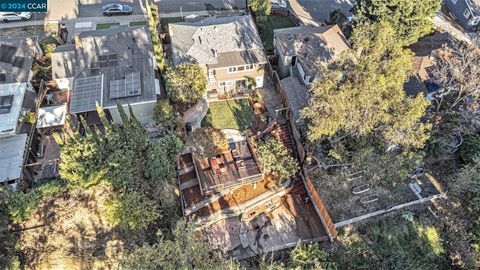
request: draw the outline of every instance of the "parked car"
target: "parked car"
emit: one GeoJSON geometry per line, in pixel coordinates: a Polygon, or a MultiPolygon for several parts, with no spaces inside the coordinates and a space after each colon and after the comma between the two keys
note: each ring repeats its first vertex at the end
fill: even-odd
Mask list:
{"type": "Polygon", "coordinates": [[[0,12],[0,21],[4,22],[17,21],[22,21],[29,20],[31,17],[31,12],[22,12],[18,13],[12,12],[0,12]]]}
{"type": "Polygon", "coordinates": [[[103,15],[107,16],[120,15],[128,15],[132,14],[133,9],[129,5],[123,4],[119,4],[115,3],[113,4],[109,4],[102,7],[102,11],[103,15]]]}
{"type": "Polygon", "coordinates": [[[287,8],[287,4],[285,0],[270,0],[271,4],[271,7],[274,8],[287,8]]]}

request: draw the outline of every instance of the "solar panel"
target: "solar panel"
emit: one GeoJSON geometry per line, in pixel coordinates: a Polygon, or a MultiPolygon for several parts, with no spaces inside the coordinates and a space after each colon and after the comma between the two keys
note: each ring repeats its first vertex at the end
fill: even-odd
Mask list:
{"type": "Polygon", "coordinates": [[[124,79],[116,80],[110,80],[110,99],[113,99],[129,97],[141,95],[141,76],[140,72],[131,73],[125,74],[124,79]]]}
{"type": "Polygon", "coordinates": [[[75,79],[72,94],[70,105],[70,113],[76,113],[92,111],[96,110],[96,102],[102,104],[103,84],[103,75],[96,76],[82,77],[75,79]]]}

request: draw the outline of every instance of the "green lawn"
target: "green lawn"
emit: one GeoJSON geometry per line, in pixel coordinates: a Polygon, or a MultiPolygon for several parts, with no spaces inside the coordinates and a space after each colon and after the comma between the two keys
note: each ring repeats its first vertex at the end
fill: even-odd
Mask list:
{"type": "Polygon", "coordinates": [[[268,17],[268,20],[263,24],[257,22],[258,30],[263,43],[263,45],[266,51],[273,51],[273,31],[276,29],[287,28],[296,26],[292,20],[285,16],[273,15],[268,17]]]}
{"type": "Polygon", "coordinates": [[[99,30],[108,29],[114,26],[120,25],[120,23],[101,23],[96,25],[96,30],[99,30]]]}
{"type": "Polygon", "coordinates": [[[131,21],[133,22],[129,22],[129,25],[130,27],[135,26],[142,26],[147,25],[147,21],[131,21]]]}
{"type": "Polygon", "coordinates": [[[255,116],[253,111],[249,104],[248,99],[235,99],[233,100],[210,102],[209,105],[209,110],[206,116],[202,122],[202,127],[211,126],[218,129],[227,129],[225,128],[236,129],[242,131],[251,127],[255,124],[255,116]]]}

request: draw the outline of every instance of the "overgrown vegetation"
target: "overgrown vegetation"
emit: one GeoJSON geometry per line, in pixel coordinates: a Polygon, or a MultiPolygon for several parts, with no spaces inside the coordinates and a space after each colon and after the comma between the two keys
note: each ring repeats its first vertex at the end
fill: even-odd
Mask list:
{"type": "Polygon", "coordinates": [[[153,112],[153,117],[154,121],[158,124],[161,124],[167,128],[170,129],[174,128],[177,124],[179,120],[179,116],[174,107],[170,104],[168,100],[159,100],[155,106],[153,112]]]}
{"type": "Polygon", "coordinates": [[[148,23],[150,31],[153,47],[154,55],[156,59],[157,67],[162,74],[164,73],[166,68],[166,64],[163,53],[163,48],[162,41],[158,33],[157,27],[160,23],[158,7],[153,4],[151,5],[147,5],[147,9],[148,23]]]}
{"type": "Polygon", "coordinates": [[[280,182],[284,182],[290,177],[294,176],[299,170],[299,166],[296,160],[290,154],[284,145],[280,142],[275,139],[271,138],[266,141],[258,144],[257,153],[258,159],[263,169],[263,173],[273,173],[277,177],[280,182]]]}
{"type": "Polygon", "coordinates": [[[189,103],[193,103],[205,93],[206,89],[207,81],[204,70],[197,64],[188,64],[180,64],[174,67],[168,67],[165,76],[166,82],[165,82],[168,94],[168,95],[174,102],[189,103]]]}
{"type": "Polygon", "coordinates": [[[247,2],[250,9],[255,15],[257,21],[262,23],[268,20],[268,15],[269,17],[271,9],[271,5],[270,1],[258,0],[251,0],[247,2]]]}

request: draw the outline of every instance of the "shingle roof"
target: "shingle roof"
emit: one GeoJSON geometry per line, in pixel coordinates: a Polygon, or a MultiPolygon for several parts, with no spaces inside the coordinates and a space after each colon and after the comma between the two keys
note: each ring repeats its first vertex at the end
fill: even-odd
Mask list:
{"type": "Polygon", "coordinates": [[[349,44],[339,27],[336,25],[331,26],[323,26],[319,27],[309,26],[304,26],[280,29],[274,30],[274,36],[278,48],[282,51],[284,55],[291,56],[297,56],[297,61],[301,62],[303,68],[307,75],[314,75],[318,70],[317,63],[327,65],[337,59],[342,53],[350,48],[349,44]]]}
{"type": "Polygon", "coordinates": [[[68,45],[63,45],[56,48],[56,49],[52,54],[52,61],[51,59],[52,67],[52,78],[57,79],[73,77],[74,76],[75,56],[75,44],[66,44],[68,45]]]}
{"type": "Polygon", "coordinates": [[[23,83],[28,82],[30,73],[32,66],[34,57],[38,52],[36,45],[37,41],[37,37],[0,37],[0,72],[5,78],[0,80],[0,84],[9,83],[21,82],[23,83]]]}
{"type": "Polygon", "coordinates": [[[172,41],[173,61],[175,65],[185,62],[195,62],[200,64],[218,67],[223,66],[228,66],[232,64],[257,63],[266,63],[267,60],[264,54],[261,39],[255,28],[254,23],[250,16],[231,16],[229,17],[209,17],[199,21],[193,22],[186,22],[170,24],[169,29],[172,41]]]}
{"type": "Polygon", "coordinates": [[[95,102],[99,101],[102,107],[107,108],[116,107],[117,103],[124,104],[132,104],[156,101],[153,55],[152,49],[146,28],[142,27],[120,27],[104,30],[83,32],[76,38],[75,47],[76,60],[75,67],[75,77],[72,97],[71,100],[70,112],[75,113],[88,111],[95,108],[95,102]],[[130,74],[140,74],[139,78],[141,82],[136,84],[135,95],[119,96],[111,93],[111,87],[116,85],[124,79],[126,84],[130,74]],[[103,78],[101,87],[95,87],[96,94],[89,90],[84,89],[83,85],[90,79],[95,79],[98,75],[103,75],[103,78]],[[72,104],[79,104],[83,103],[78,106],[72,106],[72,104]],[[117,83],[110,83],[115,80],[117,83]]]}

